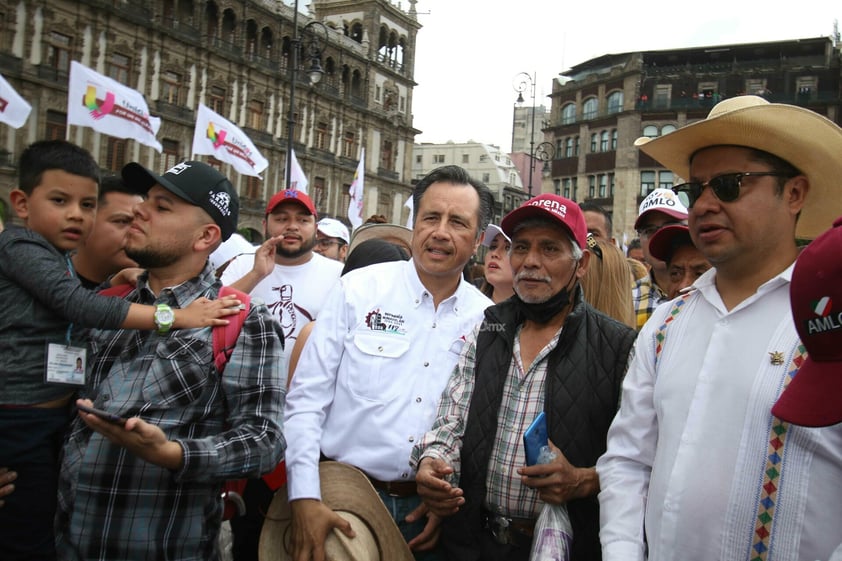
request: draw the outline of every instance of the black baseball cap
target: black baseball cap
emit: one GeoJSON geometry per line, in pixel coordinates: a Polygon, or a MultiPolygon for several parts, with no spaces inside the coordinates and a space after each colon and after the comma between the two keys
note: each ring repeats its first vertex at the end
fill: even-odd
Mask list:
{"type": "Polygon", "coordinates": [[[227,240],[236,230],[239,211],[239,198],[231,182],[219,171],[207,164],[197,161],[186,161],[175,165],[159,176],[136,162],[131,162],[123,167],[121,173],[126,185],[137,192],[145,195],[153,185],[159,184],[164,188],[188,202],[205,210],[220,228],[222,241],[227,240]]]}

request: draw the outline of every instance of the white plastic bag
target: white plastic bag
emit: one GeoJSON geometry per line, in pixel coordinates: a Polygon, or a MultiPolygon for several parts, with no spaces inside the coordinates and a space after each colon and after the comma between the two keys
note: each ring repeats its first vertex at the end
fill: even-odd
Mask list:
{"type": "MultiPolygon", "coordinates": [[[[543,507],[535,526],[533,542],[529,561],[570,561],[573,532],[566,505],[555,505],[546,503],[543,507]]],[[[556,456],[546,446],[542,448],[538,463],[548,463],[556,456]]]]}

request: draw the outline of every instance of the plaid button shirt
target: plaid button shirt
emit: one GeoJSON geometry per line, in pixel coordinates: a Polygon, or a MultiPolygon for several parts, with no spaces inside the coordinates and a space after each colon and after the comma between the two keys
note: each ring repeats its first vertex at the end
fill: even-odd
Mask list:
{"type": "MultiPolygon", "coordinates": [[[[162,336],[153,331],[96,331],[92,332],[88,396],[97,407],[124,417],[137,416],[161,428],[169,439],[180,443],[184,452],[183,468],[175,472],[150,464],[91,430],[79,418],[75,419],[65,447],[59,486],[57,536],[59,559],[148,559],[193,560],[216,558],[222,507],[220,491],[223,480],[257,476],[274,468],[285,449],[281,423],[285,386],[282,375],[280,326],[272,319],[264,305],[253,305],[223,376],[214,368],[211,328],[176,330],[162,336]]],[[[209,266],[200,276],[162,292],[157,299],[149,289],[144,276],[128,299],[144,304],[165,303],[181,309],[200,296],[215,298],[220,286],[209,266]]]]}
{"type": "MultiPolygon", "coordinates": [[[[536,491],[523,485],[516,469],[526,464],[522,435],[544,406],[544,390],[548,365],[547,356],[558,344],[561,328],[538,354],[525,372],[520,357],[520,325],[514,339],[513,355],[503,388],[503,394],[499,410],[497,431],[489,462],[486,483],[487,492],[484,503],[488,509],[507,516],[536,519],[543,505],[536,491]]],[[[450,483],[456,485],[461,466],[460,452],[475,381],[475,361],[477,329],[467,342],[440,402],[437,419],[432,428],[413,449],[411,463],[415,470],[422,457],[441,458],[453,467],[455,475],[450,483]]]]}
{"type": "Polygon", "coordinates": [[[632,294],[636,320],[636,330],[640,330],[658,306],[662,303],[667,300],[667,296],[659,286],[655,284],[650,273],[637,281],[635,286],[632,290],[632,294]]]}

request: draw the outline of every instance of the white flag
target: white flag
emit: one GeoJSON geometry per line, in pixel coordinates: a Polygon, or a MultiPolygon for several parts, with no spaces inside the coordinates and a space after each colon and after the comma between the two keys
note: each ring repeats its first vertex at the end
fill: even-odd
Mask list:
{"type": "Polygon", "coordinates": [[[305,194],[307,194],[308,181],[298,161],[293,149],[290,149],[291,158],[290,177],[291,175],[290,188],[293,190],[297,190],[305,194]]]}
{"type": "Polygon", "coordinates": [[[31,112],[31,105],[23,99],[5,79],[1,74],[0,77],[0,122],[4,122],[16,129],[22,127],[31,112]]]}
{"type": "Polygon", "coordinates": [[[193,140],[192,153],[197,154],[211,155],[219,160],[231,164],[240,174],[259,177],[260,172],[268,167],[268,161],[262,156],[249,138],[235,125],[200,102],[198,111],[193,140]]]}
{"type": "Polygon", "coordinates": [[[119,138],[132,138],[145,145],[153,147],[160,153],[163,145],[155,138],[161,123],[160,118],[150,116],[147,105],[142,94],[90,69],[75,61],[71,61],[67,113],[67,123],[90,128],[107,135],[119,138]]]}
{"type": "Polygon", "coordinates": [[[363,200],[364,180],[365,158],[365,149],[363,148],[361,152],[361,158],[354,176],[354,180],[349,189],[350,198],[350,202],[348,210],[348,218],[353,228],[359,227],[363,222],[363,200]]]}
{"type": "Polygon", "coordinates": [[[411,193],[410,196],[406,201],[404,206],[409,209],[409,213],[406,224],[406,228],[412,229],[413,227],[414,200],[411,193]]]}

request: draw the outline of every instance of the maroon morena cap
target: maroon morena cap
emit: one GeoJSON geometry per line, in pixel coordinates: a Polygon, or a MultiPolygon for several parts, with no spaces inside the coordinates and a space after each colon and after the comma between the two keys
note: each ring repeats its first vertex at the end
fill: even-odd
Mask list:
{"type": "Polygon", "coordinates": [[[833,227],[816,238],[800,253],[793,270],[790,291],[792,314],[798,334],[809,355],[772,409],[772,413],[779,418],[795,424],[812,427],[830,426],[842,421],[842,216],[834,222],[833,227]]]}
{"type": "Polygon", "coordinates": [[[542,194],[527,201],[517,208],[509,212],[501,221],[501,227],[506,236],[511,238],[517,225],[527,218],[538,216],[549,217],[559,222],[571,235],[581,249],[587,249],[587,227],[584,216],[578,204],[570,200],[555,194],[542,194]]]}

